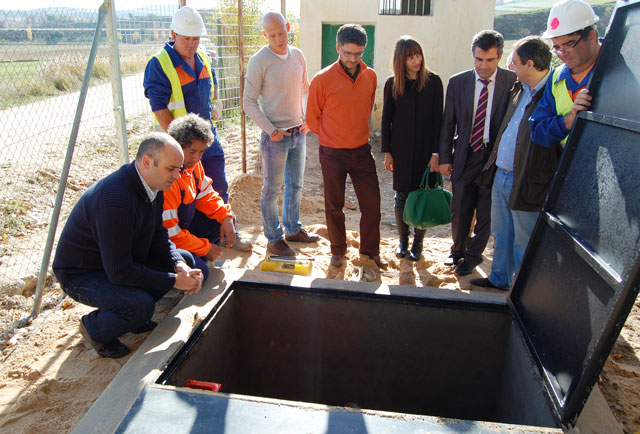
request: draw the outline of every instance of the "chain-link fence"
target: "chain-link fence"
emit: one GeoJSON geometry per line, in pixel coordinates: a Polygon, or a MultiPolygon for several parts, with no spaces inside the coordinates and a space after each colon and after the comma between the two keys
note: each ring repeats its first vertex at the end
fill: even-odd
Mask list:
{"type": "MultiPolygon", "coordinates": [[[[49,8],[25,11],[3,10],[0,6],[0,165],[3,174],[0,189],[0,295],[4,309],[0,309],[0,332],[26,311],[25,306],[18,312],[5,308],[28,303],[36,285],[55,198],[79,98],[79,93],[98,19],[98,9],[49,8]]],[[[251,123],[243,131],[240,104],[241,74],[249,58],[264,42],[260,26],[260,0],[214,0],[194,4],[203,16],[209,34],[201,42],[211,56],[218,76],[219,93],[224,105],[223,118],[217,126],[227,156],[227,173],[230,180],[242,173],[242,139],[246,133],[248,145],[256,149],[259,132],[251,123]],[[238,27],[240,14],[243,22],[241,39],[238,27]],[[245,65],[240,69],[241,49],[245,65]]],[[[115,1],[115,37],[119,57],[129,154],[133,155],[141,138],[150,130],[152,122],[149,104],[143,93],[143,72],[149,57],[170,39],[170,19],[183,2],[148,5],[146,0],[115,1]]],[[[85,189],[120,166],[115,124],[118,118],[110,81],[114,78],[107,35],[102,25],[96,58],[86,99],[58,226],[59,233],[72,206],[85,189]]],[[[252,170],[259,166],[259,159],[248,158],[247,169],[252,170]]],[[[45,293],[45,305],[53,302],[45,293]]]]}

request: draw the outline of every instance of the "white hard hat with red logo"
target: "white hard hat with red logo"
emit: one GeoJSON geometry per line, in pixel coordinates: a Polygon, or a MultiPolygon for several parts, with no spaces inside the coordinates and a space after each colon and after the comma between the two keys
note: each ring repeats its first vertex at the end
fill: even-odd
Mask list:
{"type": "Polygon", "coordinates": [[[591,6],[582,0],[564,0],[555,4],[550,11],[547,23],[547,28],[541,37],[549,39],[570,34],[597,23],[600,19],[595,14],[591,6]]]}
{"type": "Polygon", "coordinates": [[[189,6],[183,6],[173,16],[171,24],[171,30],[179,35],[191,37],[199,37],[207,34],[202,17],[195,9],[189,6]]]}

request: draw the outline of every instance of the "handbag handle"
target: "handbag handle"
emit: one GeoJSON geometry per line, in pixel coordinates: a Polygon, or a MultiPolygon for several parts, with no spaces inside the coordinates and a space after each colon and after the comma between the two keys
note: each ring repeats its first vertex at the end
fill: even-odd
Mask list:
{"type": "MultiPolygon", "coordinates": [[[[430,190],[430,189],[428,185],[428,176],[430,173],[430,169],[428,165],[423,175],[420,187],[422,189],[430,190]]],[[[444,180],[442,175],[440,172],[436,172],[437,174],[435,187],[433,188],[443,188],[444,186],[444,180]]]]}

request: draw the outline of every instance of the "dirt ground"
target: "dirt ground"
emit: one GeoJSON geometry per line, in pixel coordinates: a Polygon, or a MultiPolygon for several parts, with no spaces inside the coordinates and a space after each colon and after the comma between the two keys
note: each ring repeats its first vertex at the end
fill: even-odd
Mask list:
{"type": "MultiPolygon", "coordinates": [[[[131,356],[118,360],[102,359],[82,339],[78,331],[78,319],[91,309],[65,297],[54,282],[45,294],[46,308],[29,326],[9,334],[2,343],[2,363],[0,367],[0,431],[7,433],[52,433],[69,432],[131,356]]],[[[385,283],[436,287],[449,291],[492,291],[470,287],[469,280],[475,277],[485,277],[490,271],[492,244],[486,249],[484,262],[472,275],[458,278],[451,268],[442,264],[451,243],[449,225],[428,230],[422,259],[415,263],[405,259],[399,261],[393,254],[397,240],[394,223],[391,175],[384,170],[377,140],[373,143],[382,193],[381,253],[390,263],[388,270],[373,275],[362,272],[363,268],[376,270],[371,260],[360,257],[358,253],[358,207],[353,189],[348,185],[346,212],[349,249],[344,268],[329,267],[330,248],[325,225],[321,174],[317,154],[318,145],[315,137],[309,135],[306,177],[301,209],[302,221],[308,231],[321,235],[321,242],[311,245],[291,243],[300,254],[315,257],[314,274],[318,277],[353,281],[371,278],[385,283]]],[[[640,304],[637,300],[599,379],[599,386],[626,434],[640,432],[640,304]]],[[[259,200],[262,180],[258,169],[239,176],[238,162],[241,154],[235,133],[226,137],[226,151],[231,182],[231,204],[237,214],[240,232],[254,243],[253,253],[230,252],[225,253],[223,267],[257,269],[266,252],[266,240],[262,234],[259,200]]],[[[3,326],[7,325],[6,319],[31,308],[32,296],[2,294],[2,309],[5,313],[3,326]]],[[[159,303],[155,317],[161,320],[177,302],[181,295],[173,292],[159,303]]],[[[258,147],[255,141],[248,148],[250,168],[259,168],[258,147]]],[[[123,341],[135,350],[147,335],[126,335],[123,341]]]]}

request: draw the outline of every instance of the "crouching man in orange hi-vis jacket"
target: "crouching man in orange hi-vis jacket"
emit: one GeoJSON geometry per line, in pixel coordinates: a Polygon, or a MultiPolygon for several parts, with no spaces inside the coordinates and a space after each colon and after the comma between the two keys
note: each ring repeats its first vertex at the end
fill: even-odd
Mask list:
{"type": "Polygon", "coordinates": [[[222,251],[219,245],[232,246],[235,240],[234,218],[230,207],[212,187],[212,180],[206,176],[200,160],[204,152],[213,141],[214,137],[209,123],[195,114],[188,114],[172,121],[167,132],[181,145],[185,156],[180,177],[164,195],[163,225],[167,228],[169,237],[177,247],[193,253],[196,261],[196,267],[203,271],[206,281],[209,271],[206,261],[214,261],[220,256],[222,251]]]}

